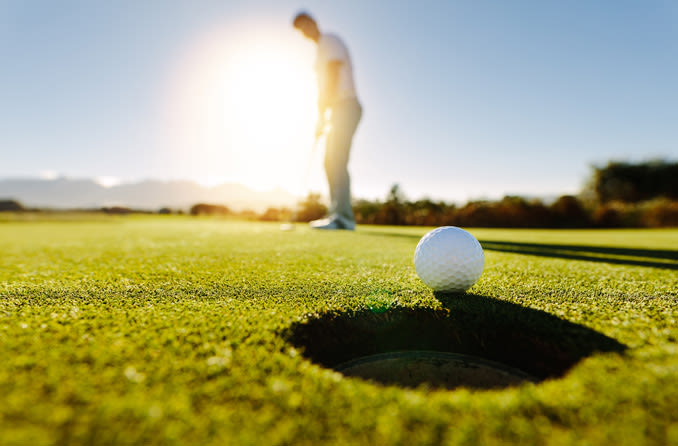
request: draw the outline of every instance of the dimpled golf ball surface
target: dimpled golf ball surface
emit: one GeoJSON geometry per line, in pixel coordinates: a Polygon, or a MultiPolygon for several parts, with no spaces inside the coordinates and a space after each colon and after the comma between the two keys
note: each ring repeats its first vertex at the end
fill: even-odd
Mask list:
{"type": "Polygon", "coordinates": [[[457,227],[446,226],[434,229],[425,235],[419,242],[415,250],[414,261],[416,272],[424,283],[436,291],[447,292],[459,292],[467,290],[478,280],[482,273],[484,265],[484,254],[481,246],[477,239],[467,231],[457,227]]]}

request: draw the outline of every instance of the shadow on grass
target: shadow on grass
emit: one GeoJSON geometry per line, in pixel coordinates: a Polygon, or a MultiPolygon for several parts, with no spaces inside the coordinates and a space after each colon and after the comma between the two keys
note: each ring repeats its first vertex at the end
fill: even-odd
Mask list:
{"type": "Polygon", "coordinates": [[[678,269],[678,251],[666,250],[634,249],[627,248],[599,247],[575,245],[563,245],[528,243],[507,242],[503,241],[487,241],[481,240],[482,249],[496,251],[547,257],[552,257],[576,260],[593,261],[624,265],[642,266],[675,270],[678,269]],[[657,261],[651,259],[664,260],[669,261],[657,261]]]}
{"type": "MultiPolygon", "coordinates": [[[[586,327],[572,323],[541,311],[487,297],[472,294],[452,295],[436,294],[444,308],[440,309],[395,307],[381,312],[366,310],[353,313],[328,313],[291,327],[288,339],[295,346],[303,350],[306,357],[316,363],[329,368],[336,368],[347,362],[368,356],[401,351],[416,351],[456,353],[494,362],[528,374],[536,381],[560,377],[581,360],[596,352],[622,352],[627,348],[615,340],[586,327]]],[[[356,376],[387,384],[415,387],[425,383],[435,387],[455,388],[460,384],[444,385],[434,379],[428,380],[423,378],[418,382],[398,376],[356,376]]],[[[461,383],[466,388],[496,388],[497,386],[482,387],[461,383]]]]}
{"type": "MultiPolygon", "coordinates": [[[[674,270],[678,270],[678,250],[645,249],[557,244],[527,243],[509,241],[479,240],[484,250],[537,256],[609,263],[614,264],[650,267],[674,270]]],[[[397,237],[411,239],[416,242],[421,236],[404,233],[371,231],[365,234],[387,237],[397,237]]]]}

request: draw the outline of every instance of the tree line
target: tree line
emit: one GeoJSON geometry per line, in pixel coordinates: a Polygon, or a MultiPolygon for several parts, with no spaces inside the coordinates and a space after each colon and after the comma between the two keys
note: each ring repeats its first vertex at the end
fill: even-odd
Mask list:
{"type": "MultiPolygon", "coordinates": [[[[357,224],[444,226],[540,228],[659,227],[678,226],[678,162],[658,160],[639,163],[611,162],[604,166],[595,166],[585,188],[577,195],[563,195],[551,202],[517,196],[506,196],[499,200],[474,200],[462,205],[428,199],[408,200],[398,184],[392,186],[383,200],[355,200],[353,204],[357,224]]],[[[213,215],[249,220],[306,222],[323,217],[328,210],[319,194],[311,193],[294,207],[271,207],[260,213],[249,210],[234,211],[223,204],[196,203],[187,211],[192,216],[213,215]]],[[[87,210],[112,214],[151,213],[151,211],[135,210],[117,206],[87,210]]],[[[20,212],[29,210],[16,200],[0,200],[0,211],[20,212]]],[[[184,214],[183,210],[163,208],[156,212],[162,214],[184,214]]]]}
{"type": "MultiPolygon", "coordinates": [[[[541,199],[532,199],[516,196],[506,196],[499,200],[477,200],[461,205],[428,199],[412,201],[407,199],[397,183],[392,186],[384,200],[356,200],[353,205],[357,223],[366,224],[442,226],[446,225],[478,227],[558,228],[627,227],[655,227],[678,226],[678,163],[659,160],[639,163],[611,162],[604,166],[593,166],[593,172],[586,186],[579,195],[563,195],[547,205],[541,199]]],[[[270,208],[260,216],[260,220],[271,221],[286,220],[309,221],[324,215],[326,208],[321,202],[319,194],[310,194],[299,206],[296,214],[287,208],[270,208]]]]}

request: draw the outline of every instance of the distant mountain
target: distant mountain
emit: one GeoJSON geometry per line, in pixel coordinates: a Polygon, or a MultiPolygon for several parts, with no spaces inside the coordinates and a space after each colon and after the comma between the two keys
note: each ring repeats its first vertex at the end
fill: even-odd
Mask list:
{"type": "Polygon", "coordinates": [[[62,208],[87,208],[118,205],[132,208],[153,210],[161,207],[180,208],[187,208],[194,204],[201,202],[226,205],[235,210],[249,209],[259,211],[271,206],[288,206],[295,203],[297,198],[282,189],[260,192],[239,184],[223,184],[212,187],[206,187],[191,181],[162,181],[150,180],[134,183],[126,183],[106,188],[91,179],[75,179],[61,178],[50,180],[26,178],[28,179],[8,179],[0,180],[0,199],[14,199],[29,207],[62,208]]]}

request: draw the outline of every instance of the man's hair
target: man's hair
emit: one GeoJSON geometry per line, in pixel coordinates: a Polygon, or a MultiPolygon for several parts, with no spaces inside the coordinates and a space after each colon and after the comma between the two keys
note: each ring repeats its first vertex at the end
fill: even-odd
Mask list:
{"type": "Polygon", "coordinates": [[[300,24],[305,21],[309,21],[313,23],[315,23],[315,21],[312,17],[311,15],[304,11],[301,11],[295,16],[293,21],[293,25],[295,28],[299,28],[300,24]]]}

